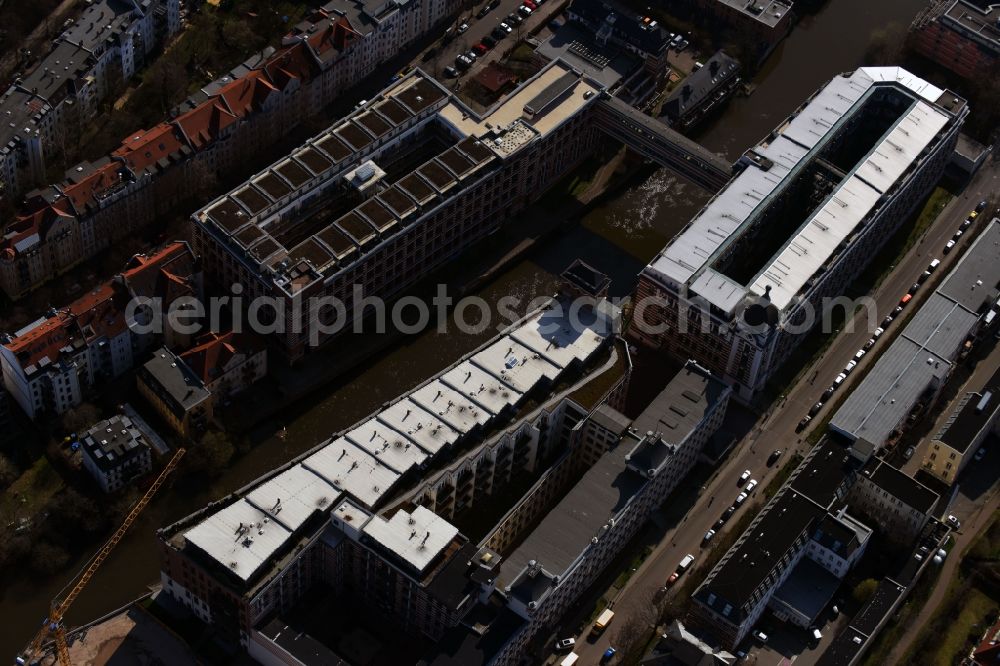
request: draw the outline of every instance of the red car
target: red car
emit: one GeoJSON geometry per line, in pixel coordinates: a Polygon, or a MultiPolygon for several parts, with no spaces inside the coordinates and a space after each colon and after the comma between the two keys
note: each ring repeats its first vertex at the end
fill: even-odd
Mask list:
{"type": "Polygon", "coordinates": [[[531,0],[523,0],[523,4],[533,11],[537,9],[537,4],[531,0]]]}
{"type": "Polygon", "coordinates": [[[489,49],[483,44],[479,43],[472,47],[477,54],[481,56],[487,53],[489,49]]]}

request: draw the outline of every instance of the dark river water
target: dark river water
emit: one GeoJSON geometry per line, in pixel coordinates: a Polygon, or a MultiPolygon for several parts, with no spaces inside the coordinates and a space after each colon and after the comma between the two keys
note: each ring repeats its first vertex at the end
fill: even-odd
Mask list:
{"type": "MultiPolygon", "coordinates": [[[[143,594],[158,578],[159,565],[154,531],[235,489],[375,410],[381,404],[446,366],[494,334],[491,329],[480,336],[428,333],[411,338],[366,364],[363,370],[310,398],[287,416],[287,435],[283,440],[266,432],[257,434],[260,441],[250,452],[240,457],[221,479],[197,491],[164,492],[154,500],[76,602],[67,618],[70,627],[94,619],[143,594]]],[[[630,292],[637,273],[707,200],[707,194],[661,170],[639,178],[589,211],[578,224],[559,230],[477,292],[489,303],[509,294],[528,299],[553,292],[556,275],[578,256],[612,275],[614,294],[630,292]]],[[[697,139],[709,148],[733,159],[760,139],[830,77],[860,65],[872,32],[890,22],[906,25],[927,0],[829,0],[821,11],[798,22],[791,35],[777,48],[755,80],[756,90],[751,96],[732,99],[722,114],[697,139]]],[[[5,583],[0,592],[0,655],[13,656],[29,639],[45,615],[50,600],[82,562],[76,562],[70,569],[48,581],[28,576],[5,583]]]]}

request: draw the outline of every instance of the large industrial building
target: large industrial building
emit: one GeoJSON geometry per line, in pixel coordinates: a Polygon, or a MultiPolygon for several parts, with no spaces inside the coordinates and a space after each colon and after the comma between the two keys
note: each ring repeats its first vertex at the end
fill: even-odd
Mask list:
{"type": "MultiPolygon", "coordinates": [[[[987,313],[1000,297],[1000,265],[997,261],[997,249],[1000,245],[1000,221],[992,220],[957,264],[909,321],[901,333],[880,356],[872,369],[855,388],[832,417],[830,428],[852,441],[865,440],[878,449],[894,444],[903,433],[908,422],[912,422],[934,404],[951,375],[966,343],[976,337],[984,326],[987,313]]],[[[958,472],[959,460],[941,460],[942,472],[958,472]]]]}
{"type": "Polygon", "coordinates": [[[897,67],[863,68],[835,77],[740,160],[744,170],[707,204],[641,273],[637,293],[636,335],[647,345],[664,348],[681,359],[694,358],[733,385],[740,397],[747,400],[760,390],[809,329],[819,321],[826,298],[839,296],[932,188],[951,157],[968,110],[964,100],[897,67]]]}
{"type": "Polygon", "coordinates": [[[392,297],[475,242],[486,237],[586,155],[598,135],[579,111],[597,100],[599,88],[557,60],[480,118],[438,83],[417,70],[297,150],[194,215],[195,241],[211,278],[223,288],[239,283],[247,294],[273,296],[287,303],[285,327],[278,346],[293,361],[307,352],[310,332],[333,322],[334,309],[320,311],[307,306],[310,297],[337,297],[352,316],[354,284],[364,285],[365,296],[392,297]]]}
{"type": "Polygon", "coordinates": [[[491,593],[500,556],[468,542],[448,520],[456,512],[482,502],[504,486],[548,462],[566,446],[564,432],[587,414],[574,401],[551,398],[554,387],[570,387],[604,355],[612,340],[617,314],[605,302],[583,315],[591,323],[575,329],[565,309],[555,305],[532,315],[447,370],[386,405],[375,414],[259,480],[160,532],[164,591],[231,643],[241,645],[263,663],[297,663],[275,656],[283,651],[267,630],[269,620],[291,612],[311,588],[324,585],[359,599],[359,608],[393,616],[409,635],[433,639],[458,623],[480,596],[491,593]],[[454,479],[436,472],[454,458],[469,472],[454,479]],[[435,474],[439,483],[414,501],[414,485],[435,474]]]}
{"type": "Polygon", "coordinates": [[[929,0],[928,6],[918,14],[911,26],[912,45],[920,54],[966,79],[973,81],[996,75],[996,67],[1000,59],[1000,6],[993,0],[929,0]]]}

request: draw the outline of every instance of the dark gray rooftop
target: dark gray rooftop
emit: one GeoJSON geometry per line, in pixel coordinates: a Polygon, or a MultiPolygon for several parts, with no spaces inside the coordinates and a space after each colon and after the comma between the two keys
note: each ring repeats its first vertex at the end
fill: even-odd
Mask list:
{"type": "Polygon", "coordinates": [[[154,354],[153,358],[143,366],[144,373],[153,379],[161,387],[177,406],[186,411],[192,408],[209,397],[210,393],[196,374],[188,368],[186,364],[166,348],[162,348],[154,354]]]}
{"type": "Polygon", "coordinates": [[[840,579],[808,557],[803,557],[789,575],[788,579],[781,585],[775,593],[774,598],[781,601],[805,616],[811,621],[815,620],[826,605],[833,597],[840,584],[840,579]]]}
{"type": "Polygon", "coordinates": [[[986,301],[996,301],[1000,282],[1000,262],[996,261],[1000,253],[1000,220],[995,219],[990,222],[949,275],[938,288],[938,292],[952,299],[973,313],[980,313],[986,301]]]}
{"type": "Polygon", "coordinates": [[[81,441],[85,453],[101,470],[110,470],[143,453],[149,446],[142,434],[133,424],[130,417],[117,415],[109,419],[102,420],[91,427],[83,437],[81,441]]]}
{"type": "Polygon", "coordinates": [[[625,457],[631,447],[627,442],[611,448],[585,473],[574,487],[542,521],[502,565],[499,579],[500,585],[511,585],[530,561],[536,561],[548,574],[561,576],[589,545],[599,530],[635,496],[647,481],[626,466],[625,457]]]}
{"type": "Polygon", "coordinates": [[[725,383],[713,377],[708,372],[694,364],[687,364],[653,400],[633,422],[633,426],[640,435],[649,431],[660,434],[664,441],[671,444],[681,444],[696,425],[703,419],[706,414],[730,389],[725,383]]]}
{"type": "Polygon", "coordinates": [[[740,69],[740,62],[720,49],[704,65],[681,82],[664,103],[662,114],[667,116],[672,122],[676,121],[705,103],[710,99],[718,88],[738,74],[740,69]]]}
{"type": "Polygon", "coordinates": [[[885,491],[890,495],[899,499],[905,504],[923,513],[927,513],[931,511],[938,499],[938,495],[928,488],[900,470],[879,458],[871,458],[862,470],[860,474],[885,491]]]}

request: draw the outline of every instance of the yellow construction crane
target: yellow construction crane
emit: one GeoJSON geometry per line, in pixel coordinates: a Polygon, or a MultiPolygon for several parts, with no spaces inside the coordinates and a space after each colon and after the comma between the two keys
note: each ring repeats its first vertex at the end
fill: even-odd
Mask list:
{"type": "Polygon", "coordinates": [[[147,491],[132,508],[122,523],[115,532],[81,571],[67,586],[69,592],[60,598],[53,599],[48,618],[27,648],[16,660],[17,664],[38,664],[44,655],[42,648],[49,639],[55,642],[57,663],[61,666],[71,666],[63,619],[66,612],[146,506],[163,484],[166,478],[177,466],[186,449],[179,448],[147,491]]]}

